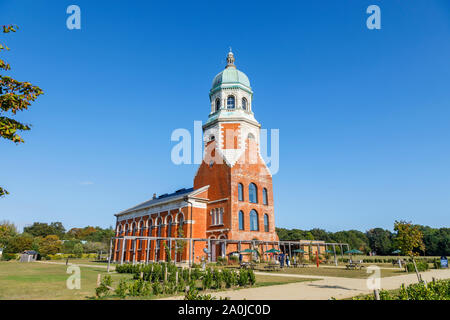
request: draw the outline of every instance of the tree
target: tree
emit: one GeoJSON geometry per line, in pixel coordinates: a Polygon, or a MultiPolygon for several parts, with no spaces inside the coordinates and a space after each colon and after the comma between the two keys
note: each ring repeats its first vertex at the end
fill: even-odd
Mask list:
{"type": "Polygon", "coordinates": [[[81,243],[77,243],[76,245],[75,243],[73,250],[73,255],[74,253],[76,257],[81,258],[84,250],[83,249],[83,245],[81,243]]]}
{"type": "MultiPolygon", "coordinates": [[[[36,100],[39,95],[43,94],[43,92],[38,86],[33,86],[28,82],[20,82],[10,77],[6,76],[0,74],[0,137],[11,141],[17,144],[24,142],[23,138],[18,134],[18,131],[27,131],[31,129],[30,125],[24,124],[12,118],[17,112],[27,110],[31,103],[36,100]]],[[[12,32],[16,32],[18,26],[6,25],[2,27],[3,29],[3,33],[6,34],[12,32]]],[[[10,65],[0,58],[0,70],[7,71],[11,69],[10,65]]],[[[10,50],[7,46],[0,42],[0,53],[4,50],[10,50]]],[[[9,192],[0,187],[0,198],[9,192]]]]}
{"type": "Polygon", "coordinates": [[[402,221],[395,221],[394,227],[394,231],[396,231],[395,242],[396,247],[401,251],[403,255],[407,255],[411,257],[415,256],[420,254],[416,250],[425,251],[425,246],[423,242],[423,234],[418,225],[414,225],[410,222],[402,221]]]}
{"type": "Polygon", "coordinates": [[[34,222],[33,225],[24,228],[24,232],[28,233],[36,237],[45,237],[49,235],[56,235],[60,238],[64,238],[63,237],[65,233],[65,229],[61,222],[52,222],[50,225],[46,223],[34,222]]]}
{"type": "Polygon", "coordinates": [[[414,256],[418,254],[417,250],[425,252],[425,246],[423,242],[423,234],[418,225],[414,225],[410,222],[402,221],[395,221],[394,229],[397,233],[395,239],[395,243],[398,248],[402,253],[402,254],[410,256],[413,262],[416,273],[419,281],[422,280],[417,268],[414,258],[414,256]]]}
{"type": "Polygon", "coordinates": [[[8,221],[4,221],[0,222],[0,248],[2,248],[6,246],[9,242],[11,237],[15,236],[17,234],[17,230],[16,226],[12,223],[8,221]]]}
{"type": "Polygon", "coordinates": [[[17,235],[10,238],[5,248],[5,253],[20,253],[26,250],[32,250],[33,248],[33,239],[30,235],[24,234],[22,235],[17,235]]]}
{"type": "Polygon", "coordinates": [[[371,250],[376,252],[379,255],[390,255],[393,250],[393,245],[392,241],[393,235],[389,230],[385,230],[381,228],[375,228],[365,232],[369,242],[369,246],[371,250]]]}
{"type": "Polygon", "coordinates": [[[42,256],[46,256],[51,254],[55,254],[59,252],[60,252],[62,246],[61,242],[58,237],[59,236],[53,235],[49,235],[45,237],[40,241],[39,250],[39,251],[42,256]]]}

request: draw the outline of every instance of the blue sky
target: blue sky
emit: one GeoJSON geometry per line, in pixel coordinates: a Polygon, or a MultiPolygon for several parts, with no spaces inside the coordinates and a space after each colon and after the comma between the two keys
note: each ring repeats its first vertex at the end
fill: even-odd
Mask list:
{"type": "Polygon", "coordinates": [[[1,37],[13,50],[1,56],[12,65],[11,76],[40,86],[45,92],[29,110],[19,115],[19,119],[33,125],[33,130],[24,134],[26,143],[18,146],[4,140],[0,141],[0,184],[12,193],[0,201],[0,220],[8,219],[22,227],[35,221],[62,221],[66,228],[89,225],[109,226],[115,223],[113,214],[150,198],[153,193],[164,193],[191,186],[198,165],[174,165],[170,159],[172,131],[177,128],[193,129],[194,120],[206,121],[209,111],[208,93],[213,77],[224,68],[227,49],[232,45],[238,68],[249,76],[254,92],[253,112],[264,128],[280,130],[280,171],[273,177],[276,223],[280,227],[308,229],[316,227],[333,231],[352,229],[365,230],[377,226],[391,229],[396,218],[437,227],[450,226],[450,1],[413,0],[369,1],[158,1],[4,1],[0,1],[0,23],[20,25],[19,33],[1,37]],[[66,29],[66,7],[78,4],[82,12],[82,30],[66,29]],[[382,30],[368,30],[366,8],[374,3],[381,7],[382,30]]]}

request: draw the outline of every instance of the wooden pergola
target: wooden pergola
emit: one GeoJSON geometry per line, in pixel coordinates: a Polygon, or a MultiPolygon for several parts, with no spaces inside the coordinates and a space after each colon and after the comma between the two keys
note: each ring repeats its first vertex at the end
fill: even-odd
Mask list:
{"type": "MultiPolygon", "coordinates": [[[[189,238],[167,237],[137,236],[120,236],[120,237],[111,237],[108,260],[108,271],[111,262],[117,262],[122,265],[124,263],[125,249],[125,241],[132,241],[132,247],[135,253],[138,250],[136,245],[137,241],[146,241],[146,250],[145,261],[136,261],[136,254],[133,254],[133,259],[130,263],[143,263],[148,264],[150,261],[155,262],[159,261],[156,252],[157,245],[154,248],[153,259],[150,259],[149,254],[152,241],[164,241],[168,244],[169,248],[172,252],[174,242],[185,241],[189,244],[189,258],[188,260],[190,267],[194,261],[195,253],[194,249],[196,242],[204,242],[209,251],[208,256],[208,262],[211,262],[211,251],[212,245],[221,244],[226,248],[227,244],[237,244],[238,251],[241,251],[243,245],[256,249],[259,253],[261,250],[263,256],[269,255],[265,252],[271,248],[276,248],[292,257],[292,250],[306,245],[310,246],[317,246],[317,253],[321,254],[321,247],[325,247],[327,251],[329,247],[333,247],[334,259],[336,266],[337,264],[336,246],[340,248],[340,252],[343,258],[344,252],[344,247],[350,248],[347,243],[330,243],[306,240],[290,241],[274,241],[252,240],[215,239],[205,238],[189,238]],[[121,248],[120,261],[112,261],[113,249],[113,241],[117,241],[117,246],[121,248]]],[[[222,256],[226,254],[226,250],[222,250],[222,256]]]]}

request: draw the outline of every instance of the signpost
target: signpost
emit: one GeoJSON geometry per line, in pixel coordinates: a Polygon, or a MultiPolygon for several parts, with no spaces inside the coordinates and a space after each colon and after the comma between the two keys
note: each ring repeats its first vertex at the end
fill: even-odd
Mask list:
{"type": "Polygon", "coordinates": [[[448,268],[448,261],[447,257],[443,256],[442,256],[440,261],[441,263],[441,268],[448,268]]]}

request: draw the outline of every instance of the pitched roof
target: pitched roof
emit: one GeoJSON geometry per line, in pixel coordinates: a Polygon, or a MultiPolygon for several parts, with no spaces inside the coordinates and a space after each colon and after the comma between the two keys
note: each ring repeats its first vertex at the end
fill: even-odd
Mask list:
{"type": "Polygon", "coordinates": [[[183,188],[176,191],[170,194],[163,194],[154,199],[151,199],[133,207],[120,212],[114,215],[119,216],[131,212],[136,211],[142,209],[148,208],[161,203],[168,202],[181,199],[185,197],[185,196],[189,196],[197,194],[198,192],[208,188],[210,186],[206,186],[195,190],[192,188],[183,188]]]}

